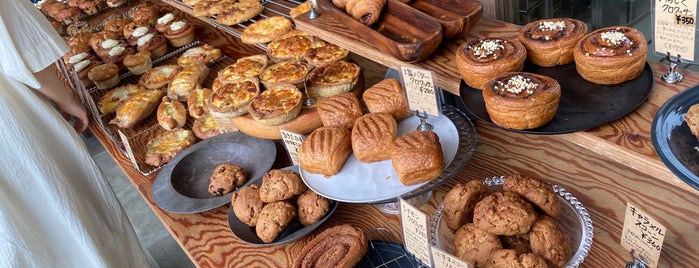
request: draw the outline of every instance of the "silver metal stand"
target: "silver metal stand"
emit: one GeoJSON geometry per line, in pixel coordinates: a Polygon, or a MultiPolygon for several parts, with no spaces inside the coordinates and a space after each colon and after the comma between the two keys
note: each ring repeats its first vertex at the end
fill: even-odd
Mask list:
{"type": "Polygon", "coordinates": [[[680,82],[683,80],[683,75],[679,72],[677,71],[677,67],[680,62],[681,64],[681,58],[679,54],[677,56],[676,60],[673,60],[670,55],[670,52],[667,52],[667,54],[665,58],[669,61],[670,65],[670,70],[664,74],[662,76],[662,80],[666,82],[672,84],[680,82]]]}

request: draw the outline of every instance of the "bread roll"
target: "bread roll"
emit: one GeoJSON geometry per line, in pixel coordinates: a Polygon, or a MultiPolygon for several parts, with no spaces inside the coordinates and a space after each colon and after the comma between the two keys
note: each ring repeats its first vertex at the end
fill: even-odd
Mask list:
{"type": "Polygon", "coordinates": [[[157,107],[161,99],[166,94],[161,90],[144,90],[138,92],[118,106],[116,110],[116,117],[109,123],[116,125],[121,128],[130,128],[151,114],[157,107]]]}
{"type": "Polygon", "coordinates": [[[351,154],[351,134],[349,130],[345,128],[333,127],[322,127],[313,131],[301,144],[298,154],[299,163],[300,167],[310,173],[321,174],[327,177],[332,176],[340,172],[345,162],[351,154]]]}
{"type": "Polygon", "coordinates": [[[211,96],[212,92],[209,88],[195,88],[189,95],[187,99],[187,106],[189,114],[194,118],[198,118],[209,112],[208,107],[206,104],[207,99],[211,96]]]}
{"type": "Polygon", "coordinates": [[[412,114],[411,113],[408,108],[408,102],[407,98],[404,94],[401,84],[396,78],[387,78],[372,86],[366,90],[362,95],[362,99],[370,113],[389,113],[398,121],[408,117],[412,114]]]}
{"type": "Polygon", "coordinates": [[[157,114],[157,120],[160,126],[167,130],[172,130],[183,127],[186,122],[186,110],[184,104],[176,100],[173,100],[166,96],[163,97],[161,102],[158,106],[156,114],[157,114]]]}
{"type": "Polygon", "coordinates": [[[339,94],[323,100],[318,104],[317,109],[320,118],[324,126],[329,127],[334,127],[353,128],[356,119],[362,116],[363,112],[359,100],[355,94],[350,92],[339,94]]]}
{"type": "Polygon", "coordinates": [[[168,87],[167,94],[170,98],[175,99],[181,101],[186,101],[190,93],[198,86],[202,83],[209,73],[209,69],[206,65],[202,64],[195,65],[191,65],[183,68],[183,70],[176,75],[168,87]]]}
{"type": "Polygon", "coordinates": [[[519,40],[515,39],[487,38],[486,39],[477,38],[464,43],[455,51],[457,67],[462,78],[467,85],[475,89],[481,90],[494,78],[502,74],[509,72],[517,72],[522,71],[527,53],[525,48],[519,40]]]}
{"type": "Polygon", "coordinates": [[[641,75],[644,69],[646,61],[646,55],[648,48],[646,40],[643,33],[634,28],[622,26],[614,26],[598,29],[588,34],[577,43],[574,52],[574,57],[577,73],[586,80],[593,83],[606,85],[617,84],[634,79],[641,75]]]}
{"type": "Polygon", "coordinates": [[[391,155],[392,164],[399,178],[403,185],[408,186],[429,181],[437,177],[442,171],[444,167],[444,161],[441,146],[438,135],[432,131],[421,131],[415,130],[398,138],[394,142],[394,149],[391,155]]]}
{"type": "Polygon", "coordinates": [[[397,124],[395,120],[390,114],[384,113],[369,113],[357,119],[351,132],[352,144],[352,150],[356,158],[362,162],[372,162],[386,160],[390,159],[393,148],[393,143],[396,138],[397,132],[397,124]]]}

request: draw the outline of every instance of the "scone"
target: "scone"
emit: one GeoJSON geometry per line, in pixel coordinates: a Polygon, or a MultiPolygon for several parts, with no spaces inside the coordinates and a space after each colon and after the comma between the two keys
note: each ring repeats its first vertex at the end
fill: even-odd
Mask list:
{"type": "Polygon", "coordinates": [[[470,222],[460,227],[456,232],[454,236],[454,245],[455,255],[461,259],[470,262],[476,267],[482,267],[488,260],[492,252],[503,248],[497,235],[490,233],[479,228],[470,222]]]}
{"type": "Polygon", "coordinates": [[[307,187],[298,173],[290,170],[272,169],[263,175],[259,193],[260,194],[260,198],[263,202],[268,203],[285,200],[289,199],[306,191],[307,187]]]}
{"type": "Polygon", "coordinates": [[[518,254],[515,250],[509,249],[502,249],[500,250],[493,251],[490,257],[486,263],[480,267],[489,268],[500,268],[504,267],[519,268],[549,268],[549,266],[545,259],[538,255],[532,253],[518,254]]]}
{"type": "Polygon", "coordinates": [[[164,96],[156,111],[157,119],[158,123],[163,129],[168,130],[173,130],[178,128],[182,128],[186,122],[186,109],[184,105],[180,102],[176,100],[173,100],[166,96],[164,96]]]}
{"type": "Polygon", "coordinates": [[[405,118],[409,117],[411,113],[408,108],[408,101],[401,84],[396,78],[387,78],[365,90],[362,95],[362,99],[370,113],[388,113],[392,114],[396,121],[400,121],[405,118]]]}
{"type": "Polygon", "coordinates": [[[537,179],[516,174],[515,175],[507,176],[503,185],[503,190],[513,191],[513,192],[517,193],[533,204],[548,215],[556,219],[560,213],[560,209],[558,199],[552,190],[549,185],[537,179]]]}
{"type": "Polygon", "coordinates": [[[498,235],[514,235],[527,233],[537,217],[537,215],[531,204],[526,201],[516,193],[509,191],[492,193],[477,203],[474,209],[473,222],[475,226],[482,230],[486,230],[491,233],[498,235]]]}
{"type": "Polygon", "coordinates": [[[242,167],[229,163],[223,163],[216,166],[209,180],[209,184],[208,191],[211,196],[222,196],[228,194],[236,188],[242,186],[247,180],[248,174],[242,167]]]}
{"type": "Polygon", "coordinates": [[[268,243],[273,242],[296,216],[296,207],[291,203],[287,201],[279,201],[271,203],[265,204],[260,213],[255,228],[256,234],[263,242],[268,243]]]}
{"type": "Polygon", "coordinates": [[[397,135],[397,124],[395,120],[390,114],[384,113],[369,113],[360,117],[356,120],[351,132],[352,146],[352,150],[355,157],[361,162],[373,162],[391,159],[391,155],[394,149],[394,141],[397,135]]]}
{"type": "Polygon", "coordinates": [[[340,172],[345,162],[349,157],[351,153],[351,134],[349,129],[334,127],[320,127],[309,134],[306,139],[302,142],[298,152],[299,166],[308,172],[316,174],[321,174],[328,178],[340,172]]]}
{"type": "Polygon", "coordinates": [[[260,200],[259,195],[259,186],[254,184],[243,187],[232,195],[232,205],[234,214],[240,221],[249,226],[254,227],[257,223],[258,218],[265,204],[265,203],[260,200]]]}
{"type": "Polygon", "coordinates": [[[443,213],[443,219],[446,223],[447,227],[453,232],[457,231],[461,226],[467,223],[472,222],[473,218],[473,212],[476,204],[489,193],[488,190],[480,180],[472,180],[464,184],[459,183],[452,188],[445,196],[443,202],[444,206],[443,213]]]}
{"type": "Polygon", "coordinates": [[[444,158],[442,152],[441,144],[436,133],[432,131],[421,131],[415,130],[411,132],[403,135],[394,141],[394,149],[391,154],[392,164],[402,184],[408,186],[429,181],[437,177],[442,171],[444,167],[444,158]]]}
{"type": "Polygon", "coordinates": [[[323,125],[327,127],[338,127],[351,128],[354,126],[355,120],[363,115],[362,108],[358,98],[354,93],[349,92],[347,93],[342,93],[320,101],[317,106],[317,111],[323,125]]]}
{"type": "Polygon", "coordinates": [[[699,102],[698,104],[694,104],[690,106],[684,116],[684,120],[687,124],[689,128],[691,133],[696,137],[699,138],[699,102]]]}
{"type": "Polygon", "coordinates": [[[531,248],[533,253],[539,255],[557,267],[561,267],[567,263],[570,258],[570,247],[568,239],[558,224],[551,217],[544,215],[540,215],[531,227],[529,235],[531,248]]]}
{"type": "Polygon", "coordinates": [[[308,81],[307,85],[322,97],[330,97],[341,93],[350,92],[354,87],[358,81],[360,75],[361,69],[358,65],[346,61],[336,61],[320,67],[317,67],[310,71],[305,79],[308,81]]]}
{"type": "Polygon", "coordinates": [[[570,18],[552,18],[550,19],[544,19],[531,22],[521,27],[518,33],[518,39],[525,47],[527,51],[527,61],[543,67],[548,67],[567,64],[574,61],[573,52],[576,44],[587,32],[587,26],[585,22],[570,18]]]}
{"type": "Polygon", "coordinates": [[[362,230],[349,224],[343,224],[326,229],[304,246],[294,262],[292,268],[321,267],[348,268],[354,267],[364,256],[367,252],[368,240],[366,236],[362,230]]]}
{"type": "Polygon", "coordinates": [[[577,73],[586,80],[593,83],[606,85],[617,84],[634,79],[641,75],[645,66],[648,47],[644,34],[634,28],[623,26],[612,26],[598,29],[584,36],[576,45],[574,52],[574,57],[577,73]]]}
{"type": "Polygon", "coordinates": [[[486,110],[492,122],[500,126],[507,128],[520,130],[537,128],[545,125],[551,121],[555,116],[558,110],[559,101],[561,96],[561,86],[556,80],[547,76],[525,72],[511,72],[496,77],[484,87],[482,92],[486,110]]]}
{"type": "Polygon", "coordinates": [[[321,220],[328,212],[332,201],[318,194],[311,189],[307,189],[307,190],[297,197],[297,213],[299,220],[302,225],[307,226],[315,223],[321,220]]]}
{"type": "Polygon", "coordinates": [[[475,89],[481,90],[494,78],[508,72],[517,72],[522,71],[527,53],[525,48],[519,40],[515,39],[487,38],[484,39],[478,38],[464,43],[456,50],[456,64],[462,78],[467,85],[475,89]]]}

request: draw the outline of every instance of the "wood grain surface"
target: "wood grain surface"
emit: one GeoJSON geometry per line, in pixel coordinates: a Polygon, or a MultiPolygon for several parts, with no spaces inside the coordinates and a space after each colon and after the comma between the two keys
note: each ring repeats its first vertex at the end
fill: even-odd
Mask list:
{"type": "MultiPolygon", "coordinates": [[[[518,173],[534,176],[559,185],[573,193],[586,207],[591,215],[594,227],[594,242],[589,255],[581,267],[623,267],[630,258],[629,254],[619,243],[627,201],[633,203],[656,219],[667,228],[659,267],[695,267],[699,260],[699,248],[695,245],[699,238],[699,191],[688,186],[671,173],[658,158],[652,146],[650,129],[653,118],[658,109],[666,100],[682,90],[699,83],[699,74],[684,70],[685,81],[674,85],[666,84],[659,79],[668,67],[658,63],[650,63],[654,73],[655,82],[647,101],[635,111],[620,120],[587,131],[561,135],[535,135],[515,133],[497,128],[483,122],[477,122],[478,146],[475,154],[463,170],[451,180],[437,189],[431,199],[421,209],[430,216],[442,200],[446,192],[457,183],[475,179],[518,173]]],[[[185,215],[170,213],[162,210],[153,203],[151,189],[155,174],[142,176],[121,151],[96,124],[91,124],[91,130],[114,158],[155,213],[193,261],[197,267],[288,267],[302,247],[321,231],[331,226],[348,223],[367,230],[378,227],[388,228],[395,236],[401,237],[398,216],[385,214],[368,204],[341,204],[327,222],[308,236],[295,242],[276,246],[255,246],[243,243],[234,237],[227,224],[228,205],[207,212],[185,215]]],[[[329,22],[297,20],[299,26],[372,60],[359,63],[366,70],[376,70],[379,75],[387,66],[394,67],[405,64],[367,48],[356,41],[349,41],[330,33],[336,25],[329,22]]],[[[443,43],[435,55],[417,65],[434,71],[440,76],[438,83],[451,93],[458,93],[458,73],[452,61],[453,51],[463,39],[443,43]]],[[[224,47],[231,57],[259,53],[259,48],[243,45],[236,38],[215,29],[203,28],[198,34],[200,38],[224,47]]],[[[482,19],[471,35],[511,36],[516,27],[502,22],[482,19]]],[[[279,149],[276,166],[282,166],[287,162],[284,150],[279,149]]],[[[381,76],[367,76],[367,84],[377,82],[381,76]]]]}

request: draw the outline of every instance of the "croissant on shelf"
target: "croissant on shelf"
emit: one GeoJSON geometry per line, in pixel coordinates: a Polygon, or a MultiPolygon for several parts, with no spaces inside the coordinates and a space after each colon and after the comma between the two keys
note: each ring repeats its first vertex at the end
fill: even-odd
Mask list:
{"type": "MultiPolygon", "coordinates": [[[[380,14],[386,4],[386,0],[345,0],[344,3],[346,12],[355,19],[366,25],[371,25],[379,20],[380,14]]],[[[332,3],[337,5],[336,2],[341,5],[344,0],[336,0],[332,3]]]]}

